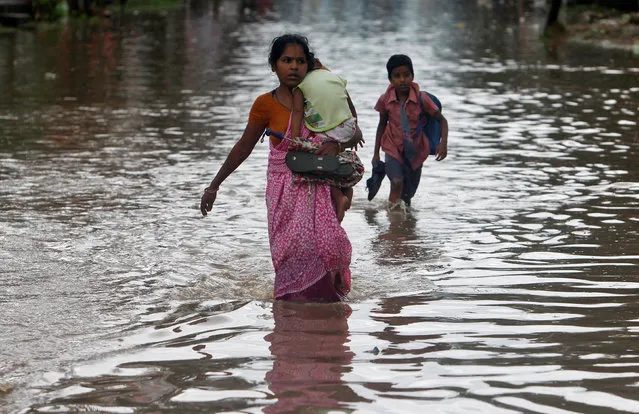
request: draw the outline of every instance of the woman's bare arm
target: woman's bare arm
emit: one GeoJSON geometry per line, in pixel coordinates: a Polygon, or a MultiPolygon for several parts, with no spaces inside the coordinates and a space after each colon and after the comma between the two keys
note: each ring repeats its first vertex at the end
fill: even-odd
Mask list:
{"type": "Polygon", "coordinates": [[[212,211],[212,207],[217,195],[217,191],[226,178],[242,164],[251,153],[262,135],[264,131],[263,127],[248,123],[241,137],[231,150],[221,167],[209,186],[205,191],[201,199],[201,214],[206,217],[208,211],[212,211]]]}
{"type": "Polygon", "coordinates": [[[302,125],[304,113],[304,97],[302,92],[299,88],[295,88],[293,92],[293,99],[291,121],[291,137],[296,138],[300,136],[301,132],[302,125]]]}

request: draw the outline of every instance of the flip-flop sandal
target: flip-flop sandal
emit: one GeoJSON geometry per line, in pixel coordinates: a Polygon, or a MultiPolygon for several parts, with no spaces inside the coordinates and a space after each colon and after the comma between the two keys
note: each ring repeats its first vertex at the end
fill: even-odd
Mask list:
{"type": "Polygon", "coordinates": [[[375,196],[378,192],[383,181],[385,177],[385,163],[382,161],[378,161],[373,168],[372,172],[372,176],[366,181],[366,188],[368,192],[368,200],[371,201],[375,196]]]}
{"type": "Polygon", "coordinates": [[[338,156],[322,155],[317,155],[312,153],[300,151],[288,151],[286,158],[286,164],[293,172],[305,174],[325,175],[350,176],[354,171],[353,167],[348,164],[340,162],[338,156]]]}

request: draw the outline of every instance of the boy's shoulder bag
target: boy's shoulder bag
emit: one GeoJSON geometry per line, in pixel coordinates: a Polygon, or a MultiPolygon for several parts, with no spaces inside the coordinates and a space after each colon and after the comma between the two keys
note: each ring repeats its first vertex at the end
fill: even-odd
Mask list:
{"type": "Polygon", "coordinates": [[[427,137],[429,144],[429,154],[434,156],[441,139],[441,126],[439,121],[425,112],[423,102],[422,93],[426,93],[429,98],[436,104],[440,111],[442,110],[442,105],[438,98],[434,95],[425,91],[420,91],[419,95],[420,107],[421,107],[420,120],[418,126],[418,131],[421,130],[427,137]]]}

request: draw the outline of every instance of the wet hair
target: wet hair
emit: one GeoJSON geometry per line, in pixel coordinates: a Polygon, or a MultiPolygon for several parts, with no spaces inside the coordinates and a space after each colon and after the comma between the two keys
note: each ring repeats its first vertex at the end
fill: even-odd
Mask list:
{"type": "Polygon", "coordinates": [[[313,70],[315,57],[311,51],[308,43],[308,39],[304,36],[296,34],[285,34],[273,39],[269,56],[269,63],[272,68],[275,68],[278,60],[282,55],[287,46],[292,44],[296,44],[301,46],[306,57],[309,71],[313,70]]]}
{"type": "Polygon", "coordinates": [[[396,68],[402,66],[407,66],[411,74],[414,77],[413,65],[411,59],[407,55],[401,54],[395,54],[390,57],[386,65],[389,81],[391,78],[391,72],[396,68]]]}

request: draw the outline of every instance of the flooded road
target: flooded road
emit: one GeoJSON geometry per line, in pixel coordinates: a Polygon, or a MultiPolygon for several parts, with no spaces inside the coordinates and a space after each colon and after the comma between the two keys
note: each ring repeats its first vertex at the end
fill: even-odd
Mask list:
{"type": "Polygon", "coordinates": [[[240,12],[234,2],[192,3],[184,11],[117,17],[101,24],[71,24],[43,31],[0,34],[0,404],[6,412],[268,412],[607,413],[639,413],[639,169],[638,164],[639,60],[628,53],[563,44],[546,47],[537,38],[545,17],[542,8],[506,6],[487,8],[467,1],[278,1],[263,10],[240,12]],[[305,33],[323,64],[347,78],[367,144],[358,155],[370,166],[378,115],[372,108],[387,86],[385,62],[393,52],[412,56],[416,82],[440,98],[451,129],[446,161],[427,160],[420,189],[406,214],[386,212],[387,181],[370,203],[362,182],[355,189],[355,200],[343,223],[353,245],[353,291],[344,305],[274,304],[264,196],[268,143],[259,144],[249,159],[223,184],[212,214],[203,220],[199,212],[199,197],[242,132],[254,98],[278,85],[266,61],[271,38],[288,31],[305,33]]]}

